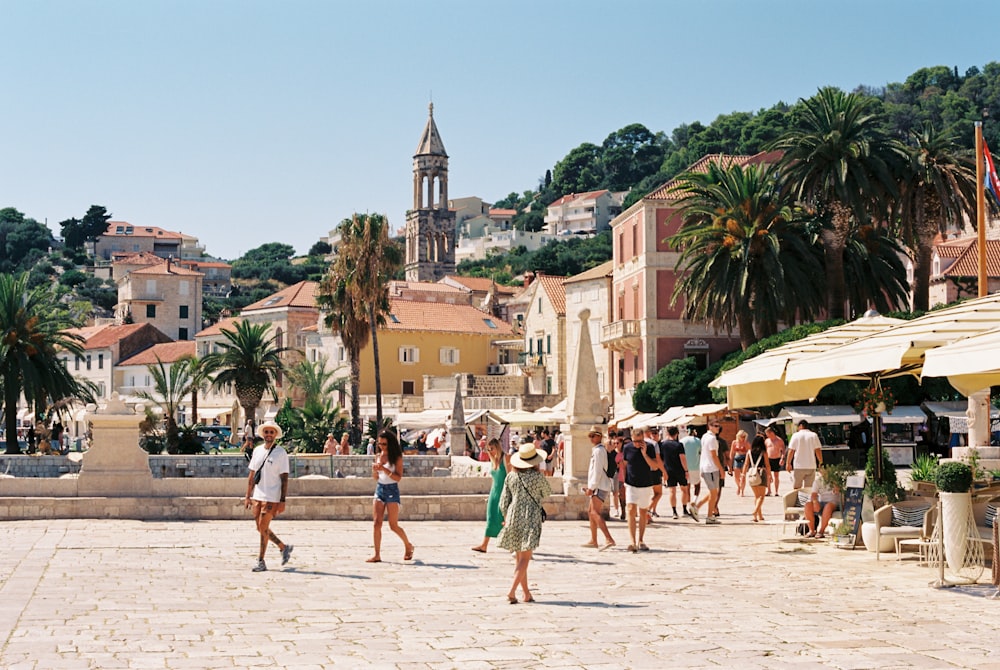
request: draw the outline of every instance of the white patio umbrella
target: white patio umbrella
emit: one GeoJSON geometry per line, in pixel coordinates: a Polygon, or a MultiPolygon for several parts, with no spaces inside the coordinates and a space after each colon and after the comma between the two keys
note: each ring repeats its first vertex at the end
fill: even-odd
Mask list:
{"type": "Polygon", "coordinates": [[[926,353],[922,371],[922,377],[947,377],[952,386],[962,394],[968,396],[982,389],[1000,384],[1000,327],[976,335],[970,336],[931,350],[926,353]]]}
{"type": "MultiPolygon", "coordinates": [[[[881,379],[908,374],[920,376],[926,352],[964,338],[994,329],[1000,321],[1000,294],[995,294],[929,313],[923,316],[829,349],[798,358],[789,362],[785,374],[786,382],[798,384],[798,388],[811,389],[809,397],[813,397],[825,386],[840,379],[868,379],[876,386],[881,379]]],[[[880,417],[876,414],[873,418],[876,449],[879,453],[875,460],[877,478],[881,478],[881,462],[880,417]]]]}
{"type": "Polygon", "coordinates": [[[884,317],[875,313],[870,313],[854,321],[823,331],[769,350],[744,362],[740,365],[724,372],[709,384],[710,388],[727,388],[728,405],[735,408],[768,406],[788,401],[808,399],[817,395],[813,384],[799,384],[787,382],[786,369],[790,362],[807,355],[820,352],[867,336],[904,322],[903,320],[884,317]]]}

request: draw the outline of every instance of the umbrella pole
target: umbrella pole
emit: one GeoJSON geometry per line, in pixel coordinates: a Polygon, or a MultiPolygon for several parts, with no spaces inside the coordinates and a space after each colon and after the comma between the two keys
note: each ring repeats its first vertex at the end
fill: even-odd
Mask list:
{"type": "Polygon", "coordinates": [[[882,458],[883,449],[882,440],[882,433],[881,426],[882,420],[879,412],[874,412],[872,416],[873,436],[873,442],[875,451],[874,474],[877,485],[883,483],[882,458]]]}

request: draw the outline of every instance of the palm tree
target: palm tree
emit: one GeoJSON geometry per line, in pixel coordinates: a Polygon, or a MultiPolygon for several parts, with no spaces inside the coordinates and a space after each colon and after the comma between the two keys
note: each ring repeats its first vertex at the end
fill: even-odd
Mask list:
{"type": "Polygon", "coordinates": [[[712,162],[707,173],[686,173],[679,177],[681,228],[668,242],[681,251],[677,266],[681,275],[673,294],[674,303],[683,297],[685,318],[699,319],[730,332],[738,326],[743,348],[776,331],[780,321],[791,322],[797,318],[811,320],[822,307],[823,289],[822,257],[814,235],[802,214],[778,188],[774,173],[769,167],[732,165],[727,170],[712,162]]]}
{"type": "Polygon", "coordinates": [[[302,359],[287,371],[290,383],[302,390],[304,395],[304,405],[324,400],[335,393],[340,385],[341,379],[335,378],[333,370],[327,369],[328,358],[322,355],[317,362],[310,362],[302,359]]]}
{"type": "Polygon", "coordinates": [[[222,333],[227,341],[218,344],[221,350],[204,356],[203,364],[213,376],[213,387],[220,389],[228,384],[233,384],[237,398],[248,420],[255,426],[255,413],[265,392],[270,391],[275,397],[274,380],[285,370],[281,355],[291,349],[277,345],[275,335],[268,336],[271,323],[255,324],[245,320],[236,323],[236,330],[222,329],[222,333]]]}
{"type": "Polygon", "coordinates": [[[888,230],[883,227],[866,224],[852,227],[844,253],[845,273],[853,279],[848,286],[848,300],[850,304],[870,306],[881,313],[908,309],[909,293],[905,267],[902,261],[905,251],[888,230]]]}
{"type": "Polygon", "coordinates": [[[829,86],[808,100],[801,101],[797,124],[776,142],[774,147],[784,152],[781,167],[785,184],[802,203],[816,210],[830,225],[822,231],[828,286],[828,312],[830,318],[844,318],[846,294],[844,263],[844,253],[852,221],[885,220],[888,204],[898,193],[893,170],[904,158],[902,146],[883,132],[874,107],[876,100],[854,93],[848,94],[829,86]]]}
{"type": "Polygon", "coordinates": [[[376,421],[381,425],[382,415],[380,361],[377,330],[379,326],[384,326],[386,316],[389,312],[388,282],[403,264],[403,252],[400,246],[391,240],[388,234],[389,227],[386,216],[375,214],[356,214],[350,219],[345,219],[341,225],[342,241],[338,248],[337,260],[353,270],[353,277],[349,284],[353,297],[368,308],[368,318],[373,352],[376,398],[376,421]]]}
{"type": "Polygon", "coordinates": [[[970,156],[957,143],[955,135],[936,131],[930,124],[925,124],[920,130],[910,130],[907,147],[909,160],[902,167],[900,175],[900,197],[897,203],[897,215],[903,240],[911,248],[914,267],[913,298],[913,310],[926,311],[929,307],[929,282],[933,237],[953,226],[961,226],[964,218],[975,221],[976,203],[975,165],[970,156]]]}
{"type": "Polygon", "coordinates": [[[211,372],[204,363],[204,359],[196,356],[192,356],[185,359],[188,363],[188,371],[191,377],[191,386],[190,390],[191,396],[192,420],[192,424],[198,424],[198,395],[202,388],[207,382],[211,382],[211,372]]]}
{"type": "Polygon", "coordinates": [[[360,439],[361,433],[359,381],[360,377],[360,353],[371,337],[374,360],[376,411],[376,419],[381,426],[382,416],[381,379],[377,329],[384,324],[389,311],[388,282],[402,265],[403,253],[399,245],[389,239],[387,218],[383,215],[356,214],[340,223],[341,240],[335,259],[320,286],[317,301],[327,312],[327,324],[340,334],[351,360],[352,404],[352,442],[360,439]]]}
{"type": "Polygon", "coordinates": [[[349,288],[350,274],[338,258],[321,281],[316,294],[317,305],[325,311],[325,324],[340,336],[350,361],[351,403],[351,419],[350,438],[352,446],[358,446],[362,435],[360,409],[360,352],[367,343],[371,333],[368,321],[369,313],[365,306],[354,299],[349,288]]]}
{"type": "Polygon", "coordinates": [[[65,331],[75,325],[50,290],[41,286],[29,289],[27,273],[9,274],[0,274],[0,380],[2,391],[7,454],[19,454],[20,449],[17,437],[17,404],[22,393],[29,406],[72,398],[85,402],[94,402],[94,389],[92,384],[74,378],[61,358],[67,354],[74,356],[83,356],[83,338],[65,331]]]}
{"type": "Polygon", "coordinates": [[[141,391],[136,394],[140,397],[149,400],[157,405],[163,410],[163,414],[166,425],[166,434],[168,449],[171,453],[176,452],[179,434],[177,420],[178,409],[184,398],[194,387],[190,359],[182,359],[175,362],[168,367],[157,356],[157,364],[146,365],[153,381],[153,393],[141,391]]]}

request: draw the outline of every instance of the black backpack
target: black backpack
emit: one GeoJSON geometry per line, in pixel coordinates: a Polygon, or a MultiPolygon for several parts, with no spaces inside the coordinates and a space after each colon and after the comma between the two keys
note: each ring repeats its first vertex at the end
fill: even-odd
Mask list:
{"type": "Polygon", "coordinates": [[[606,472],[607,476],[613,480],[617,474],[618,468],[615,456],[619,452],[613,451],[611,452],[607,452],[607,467],[606,472]]]}

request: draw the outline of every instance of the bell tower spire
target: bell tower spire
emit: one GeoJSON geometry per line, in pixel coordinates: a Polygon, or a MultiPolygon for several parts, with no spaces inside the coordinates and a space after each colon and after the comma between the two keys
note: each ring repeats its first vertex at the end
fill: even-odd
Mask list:
{"type": "Polygon", "coordinates": [[[455,241],[456,234],[455,215],[448,207],[448,157],[433,116],[433,102],[428,107],[428,118],[413,157],[413,207],[407,215],[406,226],[406,253],[405,272],[407,281],[437,281],[455,270],[455,241]]]}

